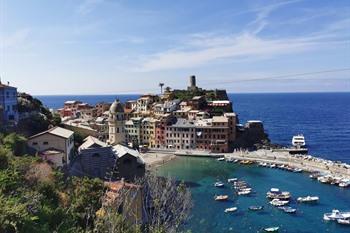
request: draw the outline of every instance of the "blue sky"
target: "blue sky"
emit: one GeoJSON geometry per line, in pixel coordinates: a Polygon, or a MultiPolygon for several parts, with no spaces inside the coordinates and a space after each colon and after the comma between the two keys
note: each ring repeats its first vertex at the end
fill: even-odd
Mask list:
{"type": "Polygon", "coordinates": [[[326,91],[350,91],[350,70],[312,75],[280,77],[286,75],[337,69],[350,69],[350,1],[346,0],[263,1],[201,0],[68,0],[0,0],[0,72],[3,82],[8,81],[23,91],[35,94],[107,94],[157,92],[160,81],[174,88],[186,88],[189,75],[196,74],[198,85],[207,88],[211,87],[224,88],[231,92],[303,92],[326,91]]]}

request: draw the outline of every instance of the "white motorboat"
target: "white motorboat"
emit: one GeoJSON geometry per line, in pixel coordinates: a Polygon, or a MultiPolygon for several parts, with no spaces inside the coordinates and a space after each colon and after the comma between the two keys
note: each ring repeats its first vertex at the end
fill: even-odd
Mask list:
{"type": "Polygon", "coordinates": [[[224,201],[228,200],[228,195],[217,195],[219,196],[214,196],[214,200],[217,201],[224,201]]]}
{"type": "Polygon", "coordinates": [[[303,172],[303,170],[299,168],[295,168],[292,170],[294,173],[298,173],[303,172]]]}
{"type": "Polygon", "coordinates": [[[223,187],[224,187],[224,183],[219,181],[217,182],[215,182],[214,185],[216,187],[220,187],[218,188],[223,187]]]}
{"type": "Polygon", "coordinates": [[[304,197],[298,197],[297,200],[299,202],[305,203],[309,203],[313,202],[311,203],[317,202],[319,201],[319,197],[317,196],[308,196],[304,197]]]}
{"type": "Polygon", "coordinates": [[[345,188],[349,186],[350,186],[350,182],[341,182],[337,185],[340,187],[345,188]]]}
{"type": "Polygon", "coordinates": [[[271,188],[270,191],[267,192],[267,198],[272,199],[276,199],[287,200],[291,198],[291,196],[290,192],[282,192],[277,188],[271,188]]]}
{"type": "Polygon", "coordinates": [[[241,190],[236,193],[239,195],[249,195],[251,193],[251,189],[246,189],[248,190],[241,190]]]}
{"type": "Polygon", "coordinates": [[[217,161],[224,161],[226,159],[223,157],[219,158],[218,157],[217,161]]]}
{"type": "Polygon", "coordinates": [[[290,201],[285,201],[277,199],[272,199],[274,200],[270,201],[270,204],[274,206],[278,206],[276,207],[280,206],[283,206],[288,204],[289,202],[290,201]]]}
{"type": "Polygon", "coordinates": [[[270,227],[268,228],[264,228],[264,231],[269,232],[277,232],[279,229],[279,227],[270,227]]]}
{"type": "Polygon", "coordinates": [[[232,183],[237,181],[239,179],[237,178],[229,178],[227,181],[227,182],[232,183]]]}
{"type": "Polygon", "coordinates": [[[344,225],[350,225],[350,218],[346,219],[339,219],[338,218],[337,223],[344,225]]]}
{"type": "Polygon", "coordinates": [[[341,219],[345,219],[350,218],[350,212],[342,212],[338,210],[334,209],[331,213],[325,213],[323,219],[326,221],[333,221],[341,219]]]}
{"type": "Polygon", "coordinates": [[[225,213],[234,212],[239,208],[236,207],[233,207],[225,209],[224,213],[225,211],[225,213]]]}
{"type": "Polygon", "coordinates": [[[289,206],[279,206],[281,207],[277,207],[282,210],[286,213],[296,213],[296,209],[289,206]]]}
{"type": "Polygon", "coordinates": [[[293,136],[292,141],[292,145],[295,147],[299,147],[297,148],[305,147],[306,145],[305,138],[302,134],[298,134],[300,135],[293,136]]]}

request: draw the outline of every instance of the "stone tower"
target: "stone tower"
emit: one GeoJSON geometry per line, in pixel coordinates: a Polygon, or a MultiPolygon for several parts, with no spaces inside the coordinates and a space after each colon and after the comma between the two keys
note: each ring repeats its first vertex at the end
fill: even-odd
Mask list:
{"type": "Polygon", "coordinates": [[[111,106],[109,110],[108,127],[109,125],[109,136],[108,143],[112,145],[120,144],[124,144],[125,142],[125,120],[124,109],[122,105],[119,101],[120,100],[115,100],[111,106]]]}
{"type": "Polygon", "coordinates": [[[195,75],[191,75],[189,78],[189,83],[190,85],[188,87],[188,91],[196,91],[198,89],[196,85],[196,77],[195,75]]]}

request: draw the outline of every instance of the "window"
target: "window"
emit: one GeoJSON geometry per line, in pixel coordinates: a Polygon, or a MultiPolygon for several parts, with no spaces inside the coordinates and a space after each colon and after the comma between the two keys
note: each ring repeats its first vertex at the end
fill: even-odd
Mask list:
{"type": "Polygon", "coordinates": [[[100,157],[100,154],[99,153],[95,153],[91,156],[94,157],[100,157]]]}
{"type": "Polygon", "coordinates": [[[45,142],[44,140],[43,145],[48,145],[49,144],[46,140],[45,142]]]}
{"type": "Polygon", "coordinates": [[[32,145],[35,146],[39,144],[37,142],[33,142],[32,145]]]}

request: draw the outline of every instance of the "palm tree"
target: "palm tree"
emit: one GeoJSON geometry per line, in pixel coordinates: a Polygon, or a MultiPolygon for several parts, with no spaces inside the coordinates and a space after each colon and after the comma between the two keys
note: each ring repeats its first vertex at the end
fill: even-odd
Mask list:
{"type": "Polygon", "coordinates": [[[164,83],[159,83],[159,85],[161,89],[161,95],[163,93],[163,89],[164,83]]]}

